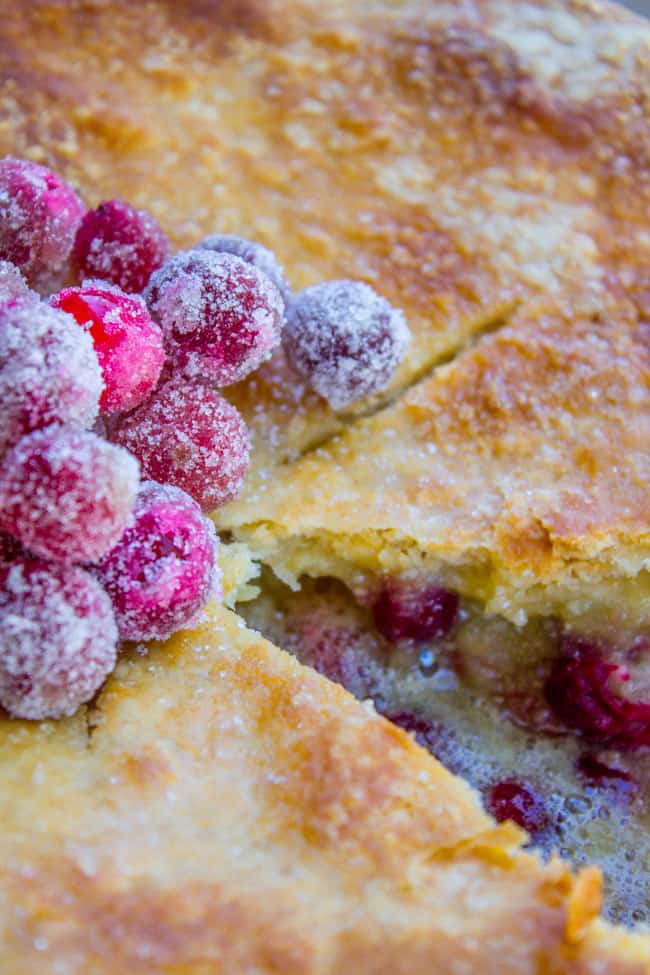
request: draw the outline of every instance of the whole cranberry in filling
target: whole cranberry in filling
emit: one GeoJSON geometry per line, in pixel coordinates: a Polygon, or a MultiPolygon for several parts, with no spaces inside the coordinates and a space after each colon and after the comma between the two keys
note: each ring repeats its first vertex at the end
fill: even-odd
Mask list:
{"type": "Polygon", "coordinates": [[[165,360],[162,334],[159,328],[152,320],[143,301],[139,296],[127,294],[117,287],[98,282],[85,282],[82,287],[65,289],[52,297],[49,303],[73,316],[79,324],[87,327],[92,338],[102,372],[104,387],[100,400],[100,411],[105,414],[133,409],[145,400],[156,386],[165,360]]]}
{"type": "Polygon", "coordinates": [[[215,234],[207,237],[198,245],[199,249],[204,249],[216,252],[229,253],[237,256],[248,263],[252,264],[264,272],[277,288],[287,304],[291,296],[291,290],[285,278],[283,269],[272,251],[257,242],[231,234],[215,234]]]}
{"type": "Polygon", "coordinates": [[[10,261],[18,267],[30,285],[44,291],[62,276],[72,248],[76,231],[85,211],[85,207],[71,186],[50,170],[31,161],[6,156],[0,163],[0,258],[10,261]]]}
{"type": "Polygon", "coordinates": [[[502,780],[491,787],[488,792],[486,798],[488,810],[499,823],[510,819],[533,836],[539,833],[549,825],[549,817],[542,801],[530,788],[514,780],[502,780]]]}
{"type": "Polygon", "coordinates": [[[279,343],[284,313],[284,303],[278,290],[268,276],[256,266],[231,254],[202,249],[178,253],[165,265],[153,274],[145,293],[145,299],[152,315],[162,328],[174,368],[190,378],[199,378],[219,386],[229,385],[242,379],[261,364],[279,343]]]}
{"type": "Polygon", "coordinates": [[[89,572],[76,567],[51,565],[35,560],[21,560],[0,568],[0,704],[14,717],[39,720],[73,714],[80,704],[90,699],[114,667],[117,647],[117,630],[109,598],[89,572]]]}
{"type": "Polygon", "coordinates": [[[562,638],[560,652],[546,683],[546,697],[555,714],[569,727],[577,730],[587,739],[613,748],[630,749],[650,745],[650,703],[625,695],[625,686],[629,679],[629,671],[620,665],[608,660],[602,648],[595,643],[569,634],[562,638]]]}
{"type": "Polygon", "coordinates": [[[90,432],[53,426],[28,435],[7,453],[0,466],[0,526],[18,539],[30,551],[44,558],[62,562],[91,563],[104,555],[120,537],[130,521],[138,486],[139,475],[137,462],[126,450],[106,442],[90,432]]]}
{"type": "Polygon", "coordinates": [[[410,333],[403,314],[366,284],[361,282],[343,280],[324,283],[307,288],[289,304],[283,337],[283,346],[289,362],[300,376],[335,409],[344,408],[359,398],[383,390],[389,383],[410,339],[410,333]]]}
{"type": "Polygon", "coordinates": [[[436,586],[418,587],[405,582],[389,581],[383,585],[373,605],[373,613],[375,624],[380,633],[393,643],[404,638],[419,641],[440,638],[446,634],[454,624],[458,612],[459,598],[455,592],[436,586]]]}
{"type": "Polygon", "coordinates": [[[97,569],[98,578],[111,597],[121,638],[128,640],[164,639],[177,630],[190,624],[209,598],[221,594],[220,574],[216,559],[218,543],[214,527],[191,498],[178,488],[147,481],[142,483],[135,508],[135,520],[111,552],[102,560],[97,569]]]}
{"type": "Polygon", "coordinates": [[[205,511],[213,510],[232,500],[240,491],[248,467],[249,447],[246,427],[238,411],[213,389],[201,383],[172,381],[163,386],[138,410],[118,420],[111,432],[111,438],[131,451],[139,460],[144,474],[149,478],[179,487],[192,496],[205,511]]]}
{"type": "Polygon", "coordinates": [[[0,456],[26,433],[52,423],[90,427],[95,422],[102,385],[101,369],[91,339],[67,314],[34,300],[20,298],[0,307],[0,456]]]}
{"type": "Polygon", "coordinates": [[[160,267],[170,255],[170,244],[155,218],[145,211],[138,210],[120,199],[102,202],[95,210],[88,211],[78,228],[72,254],[72,262],[80,278],[97,278],[112,283],[127,292],[140,292],[146,285],[153,271],[160,267]]]}

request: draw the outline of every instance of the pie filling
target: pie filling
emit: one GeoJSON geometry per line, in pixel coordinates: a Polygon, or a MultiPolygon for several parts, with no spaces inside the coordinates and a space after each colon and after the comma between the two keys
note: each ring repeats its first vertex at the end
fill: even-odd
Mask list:
{"type": "Polygon", "coordinates": [[[486,611],[481,600],[460,595],[436,579],[415,585],[389,577],[364,588],[357,576],[356,596],[338,579],[302,577],[297,592],[265,569],[260,597],[237,608],[253,627],[359,697],[373,700],[376,709],[410,732],[448,768],[471,782],[497,820],[513,819],[529,831],[532,843],[546,855],[555,850],[575,865],[598,862],[605,873],[608,917],[627,923],[650,921],[650,900],[645,879],[650,865],[650,663],[646,654],[650,632],[609,609],[568,617],[535,614],[520,623],[486,611]]]}

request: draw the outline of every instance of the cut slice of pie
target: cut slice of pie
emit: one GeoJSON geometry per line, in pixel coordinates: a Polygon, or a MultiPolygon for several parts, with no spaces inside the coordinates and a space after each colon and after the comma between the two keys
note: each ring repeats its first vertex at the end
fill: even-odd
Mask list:
{"type": "Polygon", "coordinates": [[[10,975],[88,971],[101,975],[145,973],[263,973],[454,972],[479,969],[486,973],[645,973],[650,963],[648,942],[595,921],[599,903],[599,877],[593,869],[573,877],[557,859],[546,865],[518,849],[522,836],[511,824],[494,827],[467,786],[432,759],[403,732],[248,629],[229,611],[216,609],[201,629],[180,635],[145,655],[127,654],[93,707],[70,720],[37,725],[4,720],[0,729],[2,831],[0,835],[0,969],[10,975]]]}

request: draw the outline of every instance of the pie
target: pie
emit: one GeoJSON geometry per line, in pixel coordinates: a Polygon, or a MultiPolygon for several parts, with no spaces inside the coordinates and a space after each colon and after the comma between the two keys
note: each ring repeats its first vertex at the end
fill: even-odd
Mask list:
{"type": "MultiPolygon", "coordinates": [[[[0,2],[1,150],[60,169],[92,204],[116,195],[153,212],[178,247],[217,229],[254,238],[275,250],[295,290],[325,278],[361,278],[405,312],[414,338],[389,390],[336,413],[296,378],[280,352],[244,383],[224,391],[245,415],[252,437],[252,469],[242,498],[218,512],[232,611],[214,606],[200,628],[125,653],[97,699],[70,719],[36,724],[2,718],[1,973],[229,972],[649,972],[649,937],[601,921],[601,872],[521,849],[527,837],[509,821],[495,825],[464,778],[486,787],[467,764],[470,753],[509,780],[520,767],[564,790],[590,771],[595,804],[626,830],[633,855],[647,853],[647,609],[648,257],[648,70],[650,28],[621,9],[580,0],[317,3],[309,0],[120,3],[39,0],[26,6],[0,2]],[[406,616],[433,589],[440,622],[433,638],[420,639],[406,616]],[[241,616],[365,700],[360,702],[247,627],[241,616]],[[571,716],[571,688],[591,691],[571,716]],[[459,773],[455,776],[413,741],[413,735],[459,773]]],[[[643,865],[629,868],[618,913],[626,922],[644,917],[643,865]]],[[[610,831],[583,845],[596,860],[620,867],[610,831]]],[[[558,846],[555,807],[539,831],[539,846],[558,846]]],[[[584,824],[575,813],[563,846],[575,862],[585,853],[569,847],[584,824]]]]}

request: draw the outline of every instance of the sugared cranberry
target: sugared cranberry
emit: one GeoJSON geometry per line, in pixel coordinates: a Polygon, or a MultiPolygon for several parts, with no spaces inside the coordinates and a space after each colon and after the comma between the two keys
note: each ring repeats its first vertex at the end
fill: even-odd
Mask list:
{"type": "Polygon", "coordinates": [[[514,780],[502,780],[491,787],[487,793],[486,800],[489,811],[498,822],[511,820],[524,829],[532,836],[541,832],[549,825],[549,817],[542,801],[530,788],[514,780]]]}
{"type": "Polygon", "coordinates": [[[240,491],[248,464],[249,448],[246,427],[238,411],[213,389],[201,383],[171,381],[163,386],[139,409],[117,421],[111,432],[111,438],[132,452],[139,460],[144,474],[151,479],[180,487],[194,498],[204,510],[213,510],[232,500],[240,491]]]}
{"type": "Polygon", "coordinates": [[[34,560],[22,560],[0,568],[0,704],[14,717],[39,720],[73,714],[80,704],[90,699],[114,667],[117,647],[117,630],[109,598],[94,578],[78,567],[50,565],[34,560]]]}
{"type": "Polygon", "coordinates": [[[323,283],[307,288],[290,303],[282,341],[288,360],[300,376],[335,409],[345,408],[359,398],[383,390],[389,383],[396,368],[403,356],[410,337],[410,333],[403,314],[365,283],[343,280],[323,283]]]}
{"type": "Polygon", "coordinates": [[[216,559],[217,539],[213,524],[203,516],[197,504],[186,494],[177,488],[148,481],[142,483],[135,508],[135,523],[128,529],[115,547],[101,562],[97,570],[98,578],[111,597],[121,638],[128,640],[165,639],[177,630],[190,624],[211,596],[221,594],[220,575],[216,559]]]}
{"type": "Polygon", "coordinates": [[[404,638],[419,641],[441,638],[450,630],[455,621],[460,600],[455,592],[436,586],[417,587],[406,582],[388,581],[382,588],[373,605],[373,614],[375,623],[380,633],[393,643],[404,638]]]}
{"type": "Polygon", "coordinates": [[[0,526],[18,539],[30,551],[41,557],[59,562],[88,563],[97,560],[115,544],[130,521],[138,486],[138,463],[128,452],[86,431],[54,426],[27,435],[6,454],[0,466],[0,526]]]}
{"type": "Polygon", "coordinates": [[[101,370],[90,338],[68,315],[45,304],[19,298],[7,305],[0,305],[0,454],[32,430],[54,422],[90,428],[95,420],[102,386],[101,370]]]}
{"type": "Polygon", "coordinates": [[[239,257],[246,262],[254,265],[267,275],[278,289],[286,304],[291,297],[291,290],[286,280],[283,269],[272,251],[257,242],[231,234],[215,234],[207,237],[197,246],[201,249],[205,249],[216,252],[229,253],[239,257]]]}
{"type": "Polygon", "coordinates": [[[145,296],[151,315],[161,325],[174,367],[190,378],[199,378],[219,386],[229,385],[242,379],[261,364],[279,343],[285,305],[278,290],[271,280],[255,266],[230,253],[219,253],[206,249],[194,249],[176,255],[151,277],[145,296]]]}
{"type": "Polygon", "coordinates": [[[161,330],[152,320],[140,296],[127,294],[117,287],[100,282],[85,282],[82,287],[65,289],[49,299],[52,305],[72,315],[80,325],[87,325],[98,357],[104,382],[104,388],[100,401],[100,410],[103,414],[130,410],[141,404],[150,394],[157,384],[165,359],[161,330]]]}
{"type": "Polygon", "coordinates": [[[638,784],[630,774],[623,769],[608,765],[590,753],[583,753],[576,762],[576,769],[581,776],[590,786],[602,788],[615,793],[617,797],[622,799],[632,797],[638,790],[638,784]]]}
{"type": "Polygon", "coordinates": [[[5,304],[13,302],[17,299],[31,298],[35,301],[39,301],[39,296],[29,288],[23,276],[15,265],[8,261],[4,260],[0,260],[0,304],[5,304]]]}
{"type": "Polygon", "coordinates": [[[58,281],[69,257],[77,229],[85,211],[85,207],[71,186],[47,168],[30,161],[5,156],[0,162],[0,256],[17,266],[32,286],[39,289],[46,289],[58,281]]]}
{"type": "Polygon", "coordinates": [[[617,691],[616,683],[624,683],[627,678],[624,668],[608,660],[598,644],[570,635],[565,635],[562,640],[560,653],[546,683],[546,697],[555,714],[569,727],[577,730],[587,739],[612,748],[631,749],[650,745],[650,703],[635,700],[617,691]]]}
{"type": "Polygon", "coordinates": [[[72,253],[72,262],[80,278],[95,278],[110,282],[127,292],[141,292],[146,285],[153,271],[159,268],[167,259],[170,253],[170,245],[160,226],[153,216],[120,200],[111,200],[102,203],[94,210],[89,211],[82,221],[77,232],[72,253]]]}

